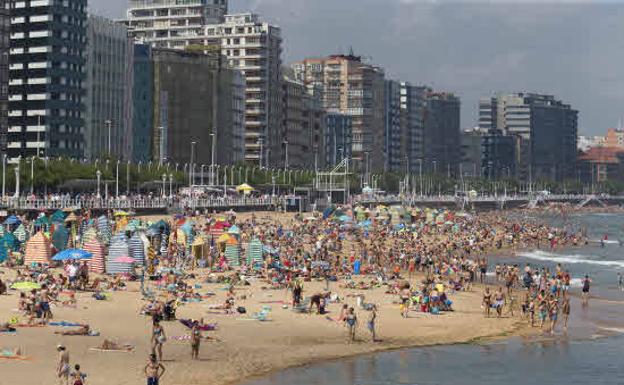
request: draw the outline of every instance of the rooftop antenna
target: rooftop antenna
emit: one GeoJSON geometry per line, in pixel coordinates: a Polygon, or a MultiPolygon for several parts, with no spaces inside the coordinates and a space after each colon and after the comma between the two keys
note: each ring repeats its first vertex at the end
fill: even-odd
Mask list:
{"type": "Polygon", "coordinates": [[[353,47],[351,46],[350,45],[349,52],[349,56],[355,56],[354,53],[353,47]]]}

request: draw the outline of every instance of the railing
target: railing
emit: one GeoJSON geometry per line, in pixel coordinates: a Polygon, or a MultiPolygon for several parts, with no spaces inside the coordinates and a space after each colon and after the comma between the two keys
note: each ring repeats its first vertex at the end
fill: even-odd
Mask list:
{"type": "Polygon", "coordinates": [[[122,210],[139,209],[157,209],[178,208],[217,208],[222,209],[248,207],[266,207],[284,205],[286,197],[265,197],[261,198],[245,197],[236,197],[226,198],[219,198],[196,199],[186,198],[179,199],[161,198],[76,198],[40,199],[18,198],[8,198],[0,199],[0,208],[11,210],[24,210],[91,209],[101,210],[114,209],[122,210]]]}

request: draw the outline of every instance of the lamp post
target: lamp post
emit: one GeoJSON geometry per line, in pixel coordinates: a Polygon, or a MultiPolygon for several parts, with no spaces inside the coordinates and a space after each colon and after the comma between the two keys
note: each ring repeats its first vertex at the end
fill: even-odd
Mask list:
{"type": "MultiPolygon", "coordinates": [[[[194,154],[195,146],[197,142],[192,140],[191,145],[191,151],[189,169],[189,187],[192,188],[192,187],[195,183],[194,182],[194,154]]],[[[192,190],[191,193],[192,195],[192,190]]]]}
{"type": "Polygon", "coordinates": [[[418,159],[419,165],[419,175],[420,193],[421,198],[423,195],[423,188],[422,171],[422,159],[418,159]]]}
{"type": "Polygon", "coordinates": [[[116,193],[115,197],[118,198],[119,196],[119,170],[120,160],[117,160],[116,169],[116,193]]]}
{"type": "Polygon", "coordinates": [[[30,192],[32,196],[34,193],[34,161],[35,157],[33,156],[31,156],[31,174],[30,172],[31,185],[30,192]]]}
{"type": "Polygon", "coordinates": [[[211,143],[212,147],[211,154],[210,181],[210,185],[213,186],[215,185],[215,177],[214,172],[215,174],[215,158],[216,138],[216,127],[214,132],[210,134],[211,138],[211,143]]]}
{"type": "Polygon", "coordinates": [[[20,165],[21,157],[22,156],[18,157],[18,162],[14,169],[16,182],[15,185],[15,193],[14,197],[19,198],[20,194],[20,165]]]}
{"type": "Polygon", "coordinates": [[[173,199],[172,184],[173,186],[173,174],[169,174],[169,195],[170,199],[173,199]]]}
{"type": "Polygon", "coordinates": [[[289,166],[288,149],[288,144],[289,144],[288,140],[284,140],[283,143],[285,147],[285,165],[284,169],[287,170],[288,170],[289,166]]]}
{"type": "Polygon", "coordinates": [[[204,186],[204,169],[205,165],[203,163],[201,166],[201,173],[200,171],[201,179],[201,185],[204,186]]]}
{"type": "Polygon", "coordinates": [[[259,138],[258,139],[258,143],[260,147],[259,158],[259,163],[261,170],[263,167],[263,138],[261,137],[259,138]]]}
{"type": "Polygon", "coordinates": [[[2,198],[4,199],[6,195],[6,167],[7,155],[5,154],[3,154],[2,161],[2,198]]]}
{"type": "Polygon", "coordinates": [[[102,177],[102,171],[98,170],[95,173],[95,177],[97,180],[97,197],[100,198],[100,181],[102,177]]]}
{"type": "Polygon", "coordinates": [[[130,162],[128,159],[126,169],[126,182],[127,184],[126,189],[126,193],[129,197],[130,193],[130,162]]]}
{"type": "Polygon", "coordinates": [[[166,198],[166,180],[167,176],[166,174],[162,174],[162,178],[161,176],[162,182],[162,198],[166,198]]]}
{"type": "Polygon", "coordinates": [[[97,197],[98,199],[101,197],[100,192],[100,186],[101,176],[102,174],[100,170],[99,169],[96,171],[97,187],[97,197]]]}
{"type": "Polygon", "coordinates": [[[110,120],[106,120],[105,122],[107,127],[108,133],[108,156],[110,159],[111,155],[111,131],[112,121],[110,120]]]}

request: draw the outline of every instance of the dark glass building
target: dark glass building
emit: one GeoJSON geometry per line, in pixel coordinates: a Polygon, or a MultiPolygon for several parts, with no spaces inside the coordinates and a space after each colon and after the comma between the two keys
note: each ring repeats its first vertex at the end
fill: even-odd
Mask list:
{"type": "Polygon", "coordinates": [[[6,137],[8,129],[8,79],[9,69],[8,65],[10,24],[9,3],[7,0],[0,0],[0,152],[5,153],[6,149],[6,137]]]}
{"type": "Polygon", "coordinates": [[[11,4],[9,95],[9,126],[7,140],[7,151],[9,158],[40,156],[60,156],[82,158],[84,151],[84,95],[85,63],[84,54],[86,46],[86,12],[87,0],[12,0],[11,4]]]}
{"type": "Polygon", "coordinates": [[[339,163],[345,158],[351,158],[352,154],[353,133],[352,132],[353,122],[351,116],[343,114],[334,114],[326,114],[325,147],[325,162],[327,166],[331,168],[339,163]]]}

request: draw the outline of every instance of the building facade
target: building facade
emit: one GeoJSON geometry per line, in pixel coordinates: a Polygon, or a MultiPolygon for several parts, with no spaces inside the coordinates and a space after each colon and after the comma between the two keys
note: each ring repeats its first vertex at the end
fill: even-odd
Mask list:
{"type": "Polygon", "coordinates": [[[481,169],[483,161],[483,151],[482,146],[483,138],[487,133],[479,129],[470,129],[462,131],[461,135],[461,155],[460,172],[458,175],[477,177],[481,176],[481,169]]]}
{"type": "Polygon", "coordinates": [[[381,68],[363,62],[361,56],[349,55],[337,55],[321,58],[303,60],[292,65],[296,78],[304,83],[311,94],[320,94],[323,107],[329,114],[345,114],[352,116],[352,165],[361,171],[365,169],[365,161],[370,160],[370,170],[384,170],[384,81],[385,75],[381,68]]]}
{"type": "Polygon", "coordinates": [[[9,38],[10,32],[10,22],[9,1],[5,0],[0,0],[0,151],[2,154],[6,153],[7,136],[8,128],[8,111],[9,105],[8,100],[9,96],[8,92],[9,78],[9,56],[10,42],[9,38]]]}
{"type": "Polygon", "coordinates": [[[132,135],[133,81],[134,72],[133,67],[134,48],[126,27],[121,24],[105,18],[92,15],[88,17],[86,63],[85,132],[85,149],[84,156],[88,159],[93,159],[106,157],[127,160],[131,159],[133,139],[132,135]]]}
{"type": "Polygon", "coordinates": [[[401,82],[401,91],[402,139],[402,152],[407,158],[410,170],[416,170],[416,167],[421,167],[424,160],[424,123],[426,104],[426,95],[432,90],[423,86],[415,86],[405,82],[401,82]]]}
{"type": "Polygon", "coordinates": [[[215,148],[215,164],[231,164],[240,159],[240,155],[234,152],[236,136],[232,131],[234,89],[232,85],[235,81],[236,71],[225,67],[220,54],[208,55],[204,53],[163,49],[152,49],[151,56],[153,72],[152,119],[152,160],[163,163],[180,164],[210,165],[212,160],[212,148],[215,148]]]}
{"type": "Polygon", "coordinates": [[[506,178],[513,178],[516,174],[515,168],[517,163],[516,158],[516,151],[520,138],[512,135],[503,135],[499,130],[493,130],[482,136],[482,153],[481,172],[483,176],[491,180],[496,180],[506,178]]]}
{"type": "Polygon", "coordinates": [[[513,93],[509,94],[499,94],[492,98],[482,98],[479,107],[480,127],[484,129],[491,129],[495,127],[504,135],[510,135],[516,137],[516,176],[522,180],[539,179],[561,180],[575,177],[577,149],[578,127],[578,112],[552,96],[532,93],[513,93]],[[481,117],[489,115],[493,122],[494,116],[492,111],[496,111],[496,125],[481,117]]]}
{"type": "Polygon", "coordinates": [[[208,25],[221,23],[228,9],[228,0],[129,0],[126,23],[132,31],[133,36],[141,42],[149,43],[153,46],[159,48],[182,49],[189,45],[204,44],[204,28],[208,25]]]}
{"type": "Polygon", "coordinates": [[[9,67],[9,124],[7,140],[7,151],[9,158],[37,156],[63,156],[82,158],[84,154],[84,94],[86,34],[86,0],[68,0],[62,1],[42,0],[11,1],[11,15],[9,67]]]}
{"type": "Polygon", "coordinates": [[[430,172],[441,173],[451,176],[457,175],[459,164],[461,160],[460,135],[460,99],[451,93],[445,93],[431,92],[426,95],[426,105],[424,131],[424,162],[427,166],[430,172]]]}
{"type": "MultiPolygon", "coordinates": [[[[590,148],[597,147],[603,147],[607,146],[607,136],[589,136],[579,135],[577,142],[577,148],[582,151],[586,151],[590,148]]],[[[611,147],[617,147],[624,148],[624,135],[622,135],[621,144],[617,144],[619,141],[614,129],[609,129],[609,132],[614,131],[611,135],[616,134],[614,138],[612,137],[608,146],[611,147]],[[614,142],[613,139],[616,139],[614,142]]]]}
{"type": "Polygon", "coordinates": [[[604,146],[609,147],[624,148],[624,129],[619,129],[609,128],[605,137],[594,137],[594,146],[598,146],[602,142],[604,146]]]}
{"type": "Polygon", "coordinates": [[[133,48],[134,55],[133,64],[133,84],[132,89],[133,93],[132,102],[133,106],[132,111],[132,161],[146,163],[152,159],[152,141],[151,139],[153,127],[153,64],[151,58],[151,47],[147,44],[135,44],[133,48]]]}
{"type": "Polygon", "coordinates": [[[384,167],[384,171],[389,172],[399,172],[402,168],[405,169],[406,153],[402,144],[402,125],[406,123],[401,118],[401,91],[402,87],[400,82],[392,80],[385,80],[384,103],[384,158],[385,162],[384,167]]]}
{"type": "Polygon", "coordinates": [[[351,158],[352,142],[352,116],[344,114],[329,113],[326,117],[326,125],[324,142],[325,154],[325,163],[326,167],[332,168],[341,162],[345,158],[351,158]]]}

